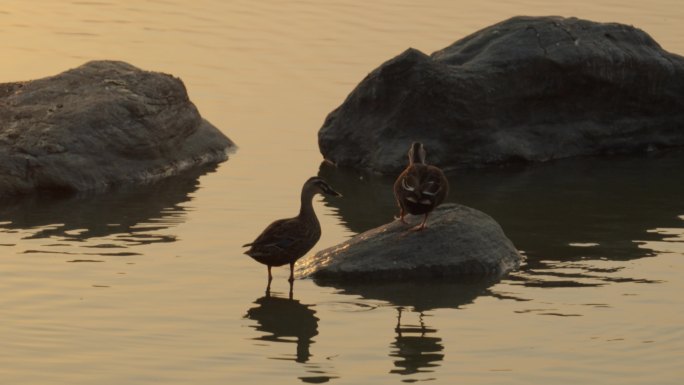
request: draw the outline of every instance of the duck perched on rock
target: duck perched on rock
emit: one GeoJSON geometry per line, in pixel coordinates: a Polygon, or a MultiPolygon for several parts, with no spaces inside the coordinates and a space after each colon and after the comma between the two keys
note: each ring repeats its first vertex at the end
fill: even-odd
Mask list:
{"type": "Polygon", "coordinates": [[[400,209],[399,218],[402,222],[407,223],[404,218],[407,213],[414,215],[424,215],[424,220],[413,230],[421,230],[425,228],[429,213],[443,202],[448,193],[449,187],[448,181],[442,170],[438,167],[426,164],[426,150],[421,142],[413,142],[408,152],[409,165],[399,176],[394,185],[394,194],[400,209]]]}
{"type": "Polygon", "coordinates": [[[293,271],[295,262],[313,248],[321,236],[321,228],[312,205],[312,199],[318,193],[337,197],[342,196],[330,186],[326,181],[319,177],[311,177],[304,183],[301,194],[301,205],[299,213],[296,217],[277,220],[270,224],[253,242],[243,245],[251,248],[244,253],[261,263],[268,266],[268,281],[267,292],[269,292],[272,279],[271,268],[287,264],[291,267],[289,280],[291,290],[294,279],[293,271]]]}

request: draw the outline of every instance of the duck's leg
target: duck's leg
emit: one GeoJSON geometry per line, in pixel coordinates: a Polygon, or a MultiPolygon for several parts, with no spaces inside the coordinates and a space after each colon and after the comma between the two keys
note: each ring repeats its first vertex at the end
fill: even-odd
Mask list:
{"type": "Polygon", "coordinates": [[[428,217],[429,213],[426,213],[422,222],[417,226],[411,229],[415,231],[420,231],[426,228],[427,227],[426,224],[428,217]]]}
{"type": "Polygon", "coordinates": [[[400,212],[398,217],[396,216],[395,215],[395,219],[399,219],[402,223],[407,224],[409,223],[404,218],[406,214],[406,213],[403,207],[400,204],[400,212]]]}
{"type": "Polygon", "coordinates": [[[270,289],[272,278],[271,270],[271,266],[269,265],[267,265],[268,273],[268,281],[266,291],[266,296],[270,296],[270,289]]]}
{"type": "Polygon", "coordinates": [[[294,262],[293,262],[291,263],[290,264],[290,276],[288,280],[290,283],[291,285],[294,281],[294,273],[293,275],[294,267],[294,262]]]}

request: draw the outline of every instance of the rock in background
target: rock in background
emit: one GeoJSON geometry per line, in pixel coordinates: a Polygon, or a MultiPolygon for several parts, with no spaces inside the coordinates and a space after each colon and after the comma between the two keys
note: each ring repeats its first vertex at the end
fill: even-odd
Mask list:
{"type": "Polygon", "coordinates": [[[85,191],[100,190],[123,184],[147,182],[177,174],[188,168],[204,164],[221,162],[227,159],[227,152],[235,144],[201,116],[189,98],[181,80],[166,74],[144,71],[126,63],[115,61],[93,61],[55,76],[32,81],[0,84],[0,196],[4,196],[41,190],[85,191]]]}
{"type": "Polygon", "coordinates": [[[581,155],[631,153],[684,145],[684,57],[664,51],[646,32],[634,27],[615,23],[599,23],[573,18],[551,17],[515,17],[479,31],[429,56],[415,49],[410,49],[383,64],[364,79],[338,108],[330,113],[319,132],[319,146],[324,157],[335,164],[389,174],[399,173],[406,163],[406,150],[412,141],[421,141],[426,145],[429,163],[449,169],[524,161],[544,161],[581,155]]]}

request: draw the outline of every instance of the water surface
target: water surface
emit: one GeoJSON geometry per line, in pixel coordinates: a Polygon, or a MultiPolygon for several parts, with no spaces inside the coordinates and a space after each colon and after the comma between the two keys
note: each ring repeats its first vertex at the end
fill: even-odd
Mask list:
{"type": "Polygon", "coordinates": [[[390,220],[396,212],[390,188],[393,179],[325,166],[317,149],[316,134],[323,120],[370,70],[411,46],[429,54],[483,27],[515,15],[561,15],[632,24],[647,31],[668,51],[684,54],[684,9],[677,0],[633,1],[377,1],[194,1],[6,1],[0,7],[1,50],[0,83],[49,76],[93,59],[114,59],[181,77],[202,114],[238,144],[239,149],[226,163],[155,184],[103,194],[67,197],[41,195],[0,204],[0,375],[6,384],[87,384],[364,383],[387,384],[430,380],[436,383],[509,384],[678,384],[684,376],[684,308],[683,291],[684,255],[683,152],[673,151],[638,158],[591,159],[460,172],[452,176],[452,200],[492,214],[527,259],[521,270],[502,280],[438,284],[333,285],[297,280],[292,301],[288,298],[287,269],[274,269],[273,296],[265,297],[266,269],[242,254],[241,244],[251,241],[271,220],[296,214],[301,185],[309,176],[321,174],[345,195],[345,199],[315,200],[324,233],[314,252],[390,220]]]}

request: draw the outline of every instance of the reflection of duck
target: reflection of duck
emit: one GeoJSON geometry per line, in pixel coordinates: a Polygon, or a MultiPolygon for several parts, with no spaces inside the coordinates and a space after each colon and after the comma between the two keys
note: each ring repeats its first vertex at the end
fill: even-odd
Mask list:
{"type": "Polygon", "coordinates": [[[444,201],[449,189],[449,184],[447,179],[442,170],[425,162],[426,152],[422,143],[418,142],[414,142],[408,152],[409,164],[405,170],[398,177],[394,185],[394,194],[400,209],[399,218],[402,222],[406,223],[404,216],[408,213],[414,215],[424,215],[424,220],[413,229],[418,230],[425,229],[428,216],[431,211],[444,201]]]}
{"type": "Polygon", "coordinates": [[[313,314],[317,313],[309,307],[311,305],[303,305],[299,301],[267,295],[254,301],[258,306],[252,308],[247,311],[246,318],[257,321],[255,328],[259,332],[271,333],[257,338],[258,340],[289,343],[296,342],[286,337],[295,337],[297,346],[295,362],[306,363],[311,356],[309,349],[313,337],[317,335],[318,318],[313,314]]]}
{"type": "Polygon", "coordinates": [[[244,253],[261,263],[268,266],[268,280],[267,293],[269,290],[272,279],[271,266],[282,266],[286,264],[290,264],[290,275],[289,280],[291,289],[294,278],[293,270],[295,262],[309,251],[321,237],[321,229],[312,204],[313,196],[318,193],[331,196],[342,196],[320,177],[312,177],[306,181],[302,188],[300,213],[295,217],[277,220],[269,225],[253,242],[243,245],[243,247],[252,246],[244,253]]]}
{"type": "Polygon", "coordinates": [[[400,358],[393,363],[397,368],[389,372],[404,375],[432,371],[424,369],[438,366],[437,362],[443,360],[444,354],[440,353],[443,349],[440,338],[427,336],[437,330],[425,327],[423,320],[424,314],[420,312],[420,325],[401,325],[402,310],[401,306],[398,311],[395,341],[391,344],[394,350],[389,356],[400,358]]]}

